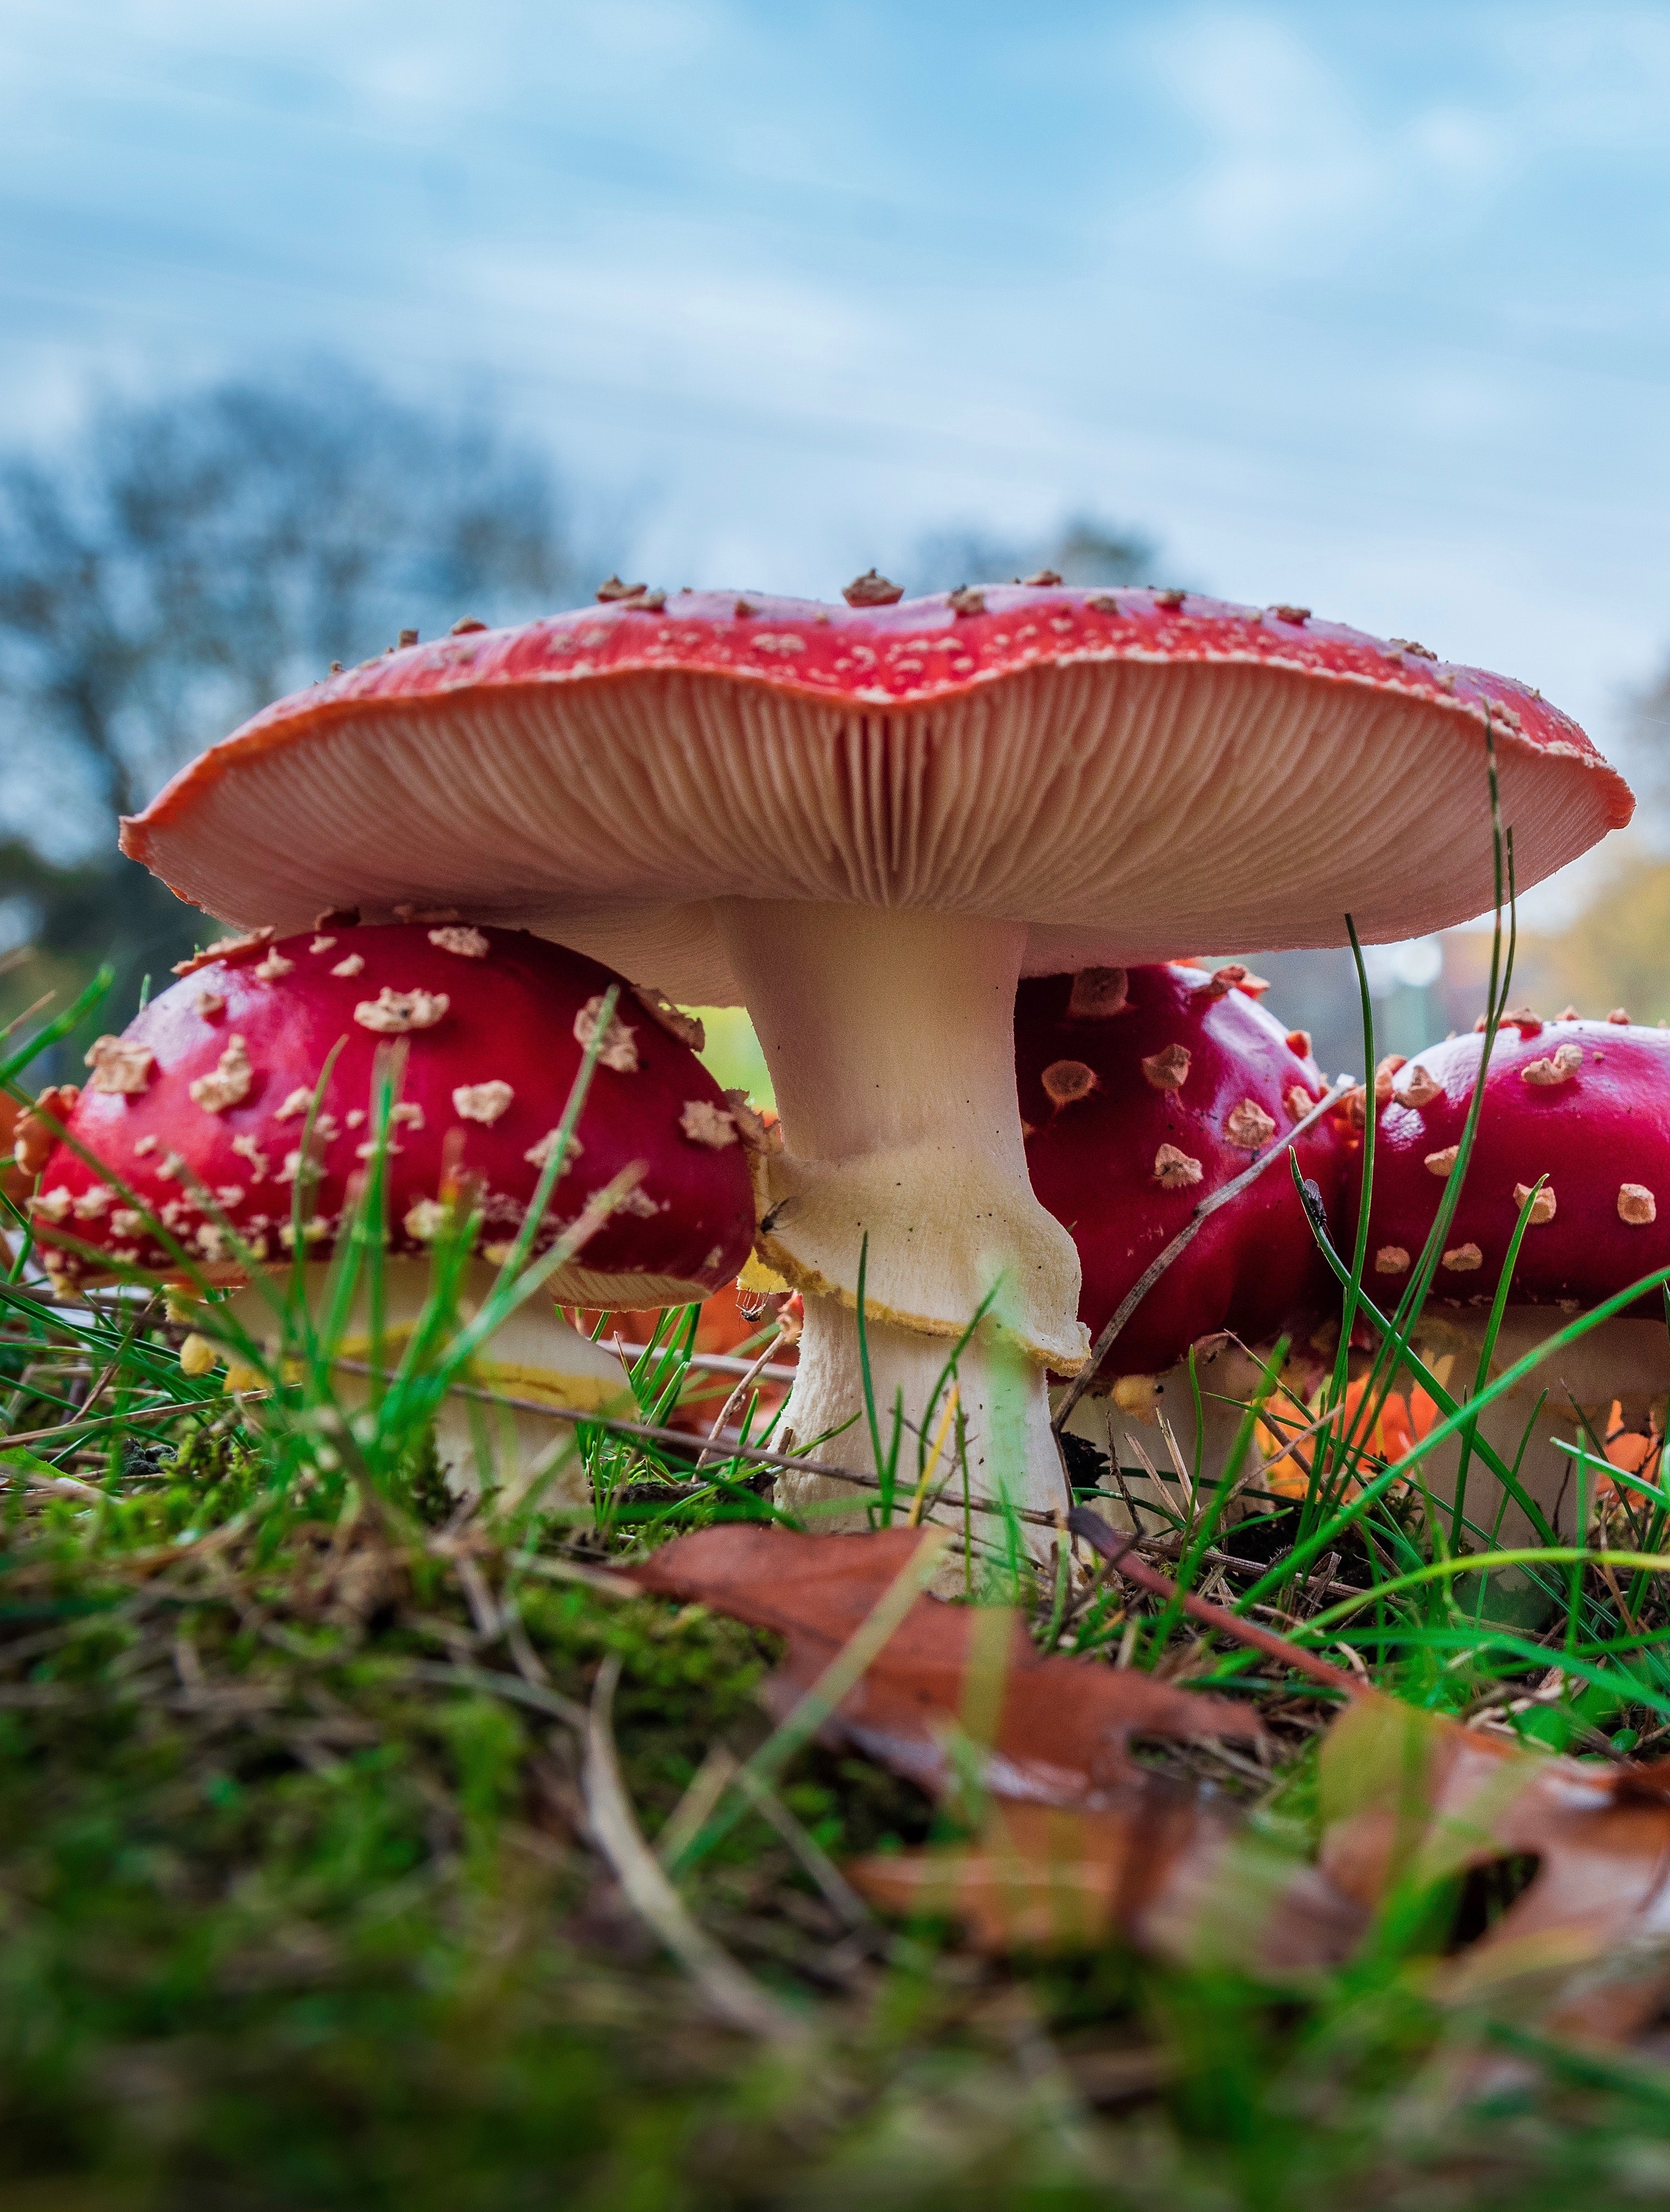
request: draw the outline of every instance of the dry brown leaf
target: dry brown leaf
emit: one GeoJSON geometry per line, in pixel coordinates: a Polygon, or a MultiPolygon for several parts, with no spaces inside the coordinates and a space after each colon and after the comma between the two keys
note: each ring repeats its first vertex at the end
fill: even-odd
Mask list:
{"type": "MultiPolygon", "coordinates": [[[[1094,1807],[1112,1803],[1134,1772],[1128,1747],[1135,1737],[1259,1739],[1261,1727],[1249,1709],[1097,1662],[1039,1656],[1013,1608],[960,1607],[927,1595],[917,1598],[857,1686],[837,1709],[834,1730],[873,1758],[936,1795],[968,1773],[953,1753],[953,1737],[984,1747],[983,1785],[995,1796],[1046,1805],[1094,1807]]],[[[730,1523],[675,1540],[630,1572],[640,1589],[707,1606],[786,1637],[788,1650],[766,1692],[774,1712],[783,1713],[803,1696],[915,1556],[923,1532],[909,1528],[860,1534],[814,1536],[758,1524],[730,1523]]]]}
{"type": "Polygon", "coordinates": [[[1535,1858],[1536,1874],[1487,1932],[1447,1963],[1437,1984],[1440,1994],[1532,2021],[1550,2033],[1606,2042],[1628,2041],[1655,2017],[1670,1989],[1670,1765],[1604,1767],[1545,1755],[1380,1696],[1368,1696],[1340,1714],[1322,1746],[1319,1784],[1325,1831],[1320,1865],[1337,1887],[1366,1908],[1378,1904],[1401,1879],[1421,1884],[1510,1858],[1535,1858]]]}
{"type": "Polygon", "coordinates": [[[1133,1782],[1118,1802],[1094,1812],[997,1805],[978,1843],[862,1862],[847,1871],[860,1891],[882,1909],[954,1917],[984,1950],[1086,1948],[1116,1936],[1169,1958],[1277,1975],[1346,1958],[1374,1912],[1402,1881],[1417,1888],[1502,1861],[1535,1860],[1532,1879],[1485,1933],[1443,1963],[1428,1986],[1442,2001],[1478,2006],[1567,2040],[1624,2044],[1651,2025],[1670,1995],[1670,1765],[1604,1767],[1542,1754],[1370,1692],[1342,1711],[1322,1745],[1319,1784],[1325,1833],[1319,1866],[1307,1868],[1271,1850],[1232,1814],[1152,1776],[1133,1782]]]}
{"type": "Polygon", "coordinates": [[[1259,1842],[1227,1811],[1207,1802],[1200,1792],[1149,1776],[1133,1782],[1117,1806],[1090,1811],[996,1803],[977,1843],[865,1859],[846,1869],[851,1881],[875,1905],[901,1916],[925,1913],[960,1920],[976,1947],[985,1951],[1089,1949],[1118,1936],[1170,1959],[1274,1975],[1336,1963],[1349,1955],[1365,1925],[1367,1915],[1315,1869],[1259,1842]]]}
{"type": "MultiPolygon", "coordinates": [[[[1374,1911],[1405,1881],[1417,1888],[1502,1861],[1534,1859],[1533,1877],[1484,1934],[1444,1962],[1428,1985],[1441,1999],[1483,2007],[1563,2038],[1618,2044],[1641,2033],[1670,1996],[1670,1765],[1606,1767],[1549,1756],[1365,1689],[1340,1711],[1322,1744],[1319,1781],[1324,1842],[1314,1868],[1277,1850],[1219,1803],[1134,1766],[1128,1747],[1136,1736],[1256,1736],[1257,1722],[1242,1708],[1096,1662],[1039,1657],[1014,1612],[958,1607],[921,1596],[836,1716],[840,1733],[872,1757],[940,1793],[968,1771],[953,1754],[953,1736],[990,1746],[983,1776],[992,1801],[976,1842],[864,1861],[848,1869],[856,1888],[883,1910],[954,1917],[982,1949],[1086,1948],[1118,1936],[1165,1957],[1271,1975],[1312,1969],[1347,1958],[1374,1911]]],[[[798,1702],[905,1568],[922,1539],[914,1528],[833,1538],[736,1524],[677,1540],[632,1573],[638,1588],[703,1603],[784,1635],[789,1650],[770,1692],[779,1711],[798,1702]]]]}

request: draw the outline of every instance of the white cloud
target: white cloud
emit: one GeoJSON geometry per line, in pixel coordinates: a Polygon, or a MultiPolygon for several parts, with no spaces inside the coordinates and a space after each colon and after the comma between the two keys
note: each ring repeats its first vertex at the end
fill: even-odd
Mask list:
{"type": "Polygon", "coordinates": [[[1670,145],[1670,15],[1661,7],[1560,6],[1511,9],[1493,20],[1490,41],[1528,134],[1545,145],[1620,152],[1670,145]]]}
{"type": "Polygon", "coordinates": [[[1175,188],[1179,210],[1203,246],[1227,263],[1299,270],[1338,264],[1345,250],[1374,250],[1440,213],[1452,223],[1489,200],[1526,152],[1523,119],[1495,111],[1478,92],[1470,103],[1439,74],[1435,96],[1408,97],[1351,68],[1349,40],[1307,35],[1289,10],[1216,9],[1167,20],[1143,42],[1151,74],[1193,128],[1194,153],[1175,188]]]}
{"type": "Polygon", "coordinates": [[[602,52],[641,65],[647,64],[661,70],[686,64],[708,46],[718,27],[718,11],[710,6],[681,3],[681,0],[608,0],[608,5],[576,9],[570,29],[590,40],[602,52]]]}
{"type": "Polygon", "coordinates": [[[1462,185],[1490,184],[1501,179],[1508,162],[1508,134],[1498,121],[1475,109],[1439,104],[1415,115],[1407,126],[1407,144],[1421,165],[1438,178],[1448,177],[1462,185]]]}
{"type": "Polygon", "coordinates": [[[599,368],[643,368],[660,377],[669,364],[676,388],[700,387],[734,398],[792,392],[814,403],[833,398],[844,380],[859,379],[887,339],[882,319],[850,294],[775,268],[765,258],[747,267],[748,246],[729,254],[722,241],[684,236],[670,223],[653,235],[640,227],[625,239],[635,254],[575,251],[465,252],[457,255],[448,294],[472,298],[483,319],[477,323],[524,356],[569,354],[599,368]]]}
{"type": "Polygon", "coordinates": [[[1307,250],[1320,234],[1353,225],[1378,198],[1383,162],[1353,109],[1348,88],[1291,27],[1273,15],[1214,11],[1170,26],[1149,47],[1156,74],[1195,127],[1202,157],[1181,188],[1185,206],[1199,240],[1231,261],[1307,250]]]}

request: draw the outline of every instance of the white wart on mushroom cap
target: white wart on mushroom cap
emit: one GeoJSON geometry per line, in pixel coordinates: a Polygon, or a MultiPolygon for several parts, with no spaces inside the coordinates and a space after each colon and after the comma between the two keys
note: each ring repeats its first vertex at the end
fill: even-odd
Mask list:
{"type": "MultiPolygon", "coordinates": [[[[195,763],[125,831],[125,848],[211,912],[292,921],[346,897],[375,918],[412,893],[542,931],[691,999],[749,1005],[773,1073],[788,1148],[770,1173],[765,1255],[800,1288],[850,1308],[868,1238],[867,1293],[880,1323],[928,1345],[954,1337],[995,1286],[1005,1330],[1033,1365],[1021,1488],[1042,1504],[1060,1496],[1043,1413],[1042,1369],[1069,1372],[1085,1358],[1071,1242],[1030,1195],[1015,1099],[1010,1018],[1019,975],[1167,957],[1179,943],[1337,944],[1348,908],[1368,939],[1399,938],[1476,913],[1490,897],[1484,736],[1492,724],[1522,883],[1539,879],[1629,816],[1629,793],[1575,725],[1524,688],[1286,610],[1244,610],[1177,592],[1082,592],[1045,582],[886,605],[876,579],[850,606],[721,594],[631,594],[578,614],[396,654],[277,705],[195,763]]],[[[810,1311],[794,1425],[832,1412],[839,1395],[814,1391],[823,1327],[810,1311]]]]}

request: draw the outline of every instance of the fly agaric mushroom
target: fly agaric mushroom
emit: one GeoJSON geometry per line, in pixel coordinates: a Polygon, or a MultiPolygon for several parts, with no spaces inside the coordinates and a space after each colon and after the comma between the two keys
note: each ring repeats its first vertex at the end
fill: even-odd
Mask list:
{"type": "MultiPolygon", "coordinates": [[[[66,1125],[94,1167],[64,1142],[46,1160],[33,1211],[47,1264],[67,1287],[109,1261],[177,1279],[180,1265],[144,1215],[168,1231],[213,1283],[246,1282],[237,1246],[278,1273],[301,1243],[313,1304],[375,1148],[373,1076],[379,1048],[399,1038],[407,1055],[388,1133],[386,1333],[397,1344],[423,1308],[449,1187],[482,1216],[460,1303],[470,1313],[485,1298],[522,1224],[613,975],[595,963],[521,932],[418,924],[320,931],[277,941],[265,930],[202,955],[117,1038],[101,1039],[87,1055],[93,1072],[66,1125]]],[[[747,1257],[754,1224],[750,1172],[740,1116],[679,1033],[681,1017],[656,994],[623,987],[533,1253],[547,1248],[594,1193],[635,1161],[647,1169],[628,1200],[497,1333],[475,1377],[511,1395],[593,1409],[624,1395],[620,1361],[572,1329],[550,1303],[634,1308],[698,1301],[733,1278],[747,1257]]],[[[436,1439],[454,1478],[470,1467],[469,1420],[452,1401],[436,1439]]],[[[231,1301],[232,1314],[258,1341],[273,1328],[271,1301],[251,1284],[231,1301]]],[[[545,1443],[551,1431],[533,1416],[527,1437],[545,1443]]]]}
{"type": "Polygon", "coordinates": [[[79,1094],[79,1085],[48,1085],[40,1092],[33,1106],[26,1107],[0,1093],[0,1189],[15,1205],[22,1206],[60,1137],[79,1094]]]}
{"type": "MultiPolygon", "coordinates": [[[[1449,1358],[1442,1376],[1458,1398],[1470,1391],[1490,1310],[1521,1209],[1536,1191],[1494,1355],[1495,1372],[1515,1361],[1575,1315],[1670,1261],[1670,1035],[1655,1028],[1563,1018],[1546,1027],[1527,1013],[1499,1029],[1485,1076],[1485,1098],[1462,1188],[1417,1336],[1429,1363],[1449,1358]]],[[[1662,1419],[1670,1364],[1661,1302],[1655,1292],[1636,1309],[1601,1323],[1480,1413],[1478,1431],[1511,1468],[1530,1427],[1519,1480],[1550,1520],[1576,1496],[1570,1460],[1554,1440],[1583,1436],[1571,1401],[1601,1439],[1615,1399],[1630,1426],[1647,1429],[1649,1412],[1662,1419]]],[[[1399,1071],[1378,1122],[1366,1282],[1383,1308],[1394,1304],[1425,1242],[1458,1155],[1484,1041],[1472,1032],[1423,1050],[1399,1071]]],[[[1502,1501],[1496,1479],[1474,1458],[1468,1480],[1467,1513],[1488,1532],[1502,1501]]],[[[1456,1466],[1458,1446],[1439,1446],[1427,1463],[1429,1486],[1441,1489],[1441,1468],[1456,1466]]],[[[1510,1500],[1501,1526],[1505,1540],[1525,1540],[1527,1521],[1510,1500]]]]}
{"type": "MultiPolygon", "coordinates": [[[[1303,1034],[1287,1031],[1257,1000],[1259,981],[1235,966],[1209,974],[1190,964],[1171,963],[1024,981],[1018,993],[1015,1021],[1016,1072],[1028,1167],[1034,1194],[1072,1233],[1083,1271],[1079,1316],[1094,1339],[1155,1257],[1188,1222],[1200,1201],[1245,1171],[1266,1148],[1280,1146],[1327,1094],[1303,1034]]],[[[1148,1292],[1112,1345],[1094,1386],[1124,1411],[1144,1413],[1163,1393],[1180,1424],[1192,1418],[1188,1388],[1167,1391],[1164,1376],[1197,1340],[1229,1331],[1250,1345],[1274,1334],[1332,1285],[1290,1174],[1277,1163],[1234,1202],[1216,1213],[1148,1292]]],[[[1329,1114],[1296,1141],[1300,1167],[1335,1217],[1345,1153],[1342,1129],[1329,1114]]],[[[1083,1400],[1073,1416],[1079,1431],[1100,1444],[1106,1409],[1083,1400]]]]}
{"type": "Polygon", "coordinates": [[[1491,727],[1521,884],[1539,880],[1629,817],[1630,793],[1575,724],[1527,689],[1315,619],[1302,625],[1179,592],[1085,591],[1043,583],[979,587],[978,611],[948,599],[826,605],[722,591],[608,605],[398,653],[277,703],[183,771],[124,832],[124,848],[212,913],[296,927],[317,907],[350,898],[377,920],[412,894],[540,932],[699,1002],[747,1005],[771,1069],[787,1147],[770,1162],[759,1255],[808,1297],[800,1376],[786,1419],[804,1444],[838,1428],[846,1460],[869,1453],[854,1312],[863,1255],[875,1401],[923,1424],[947,1352],[990,1294],[997,1304],[959,1370],[972,1489],[1053,1508],[1064,1494],[1043,1380],[1086,1359],[1072,1240],[1030,1192],[1013,1082],[1013,1005],[1020,975],[1168,957],[1180,941],[1334,945],[1350,908],[1365,940],[1398,939],[1482,911],[1492,896],[1484,738],[1491,727]]]}

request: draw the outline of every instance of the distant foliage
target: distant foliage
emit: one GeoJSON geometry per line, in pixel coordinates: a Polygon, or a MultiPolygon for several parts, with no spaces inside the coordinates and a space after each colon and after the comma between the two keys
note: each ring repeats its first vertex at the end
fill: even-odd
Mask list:
{"type": "Polygon", "coordinates": [[[1626,847],[1616,857],[1606,886],[1557,937],[1523,935],[1521,969],[1527,996],[1545,1015],[1569,1001],[1585,1016],[1598,1017],[1618,1006],[1625,1007],[1637,1022],[1654,1023],[1670,1018],[1670,975],[1663,952],[1670,930],[1670,862],[1644,848],[1626,847]]]}
{"type": "Polygon", "coordinates": [[[1631,724],[1623,751],[1622,764],[1630,775],[1646,809],[1656,817],[1655,825],[1661,828],[1670,808],[1670,667],[1667,667],[1650,688],[1636,700],[1631,724]]]}
{"type": "Polygon", "coordinates": [[[1670,825],[1670,667],[1636,699],[1617,753],[1641,803],[1636,830],[1609,845],[1610,866],[1587,905],[1553,937],[1521,932],[1520,968],[1526,997],[1546,1012],[1570,1001],[1585,1015],[1603,1015],[1614,1006],[1624,1006],[1637,1022],[1658,1023],[1670,1018],[1670,972],[1663,951],[1670,937],[1670,859],[1666,856],[1667,825],[1670,825]]]}
{"type": "Polygon", "coordinates": [[[1055,569],[1070,585],[1112,586],[1150,581],[1157,547],[1144,533],[1082,516],[1070,519],[1057,531],[1034,539],[997,537],[972,526],[948,528],[924,536],[899,572],[911,594],[950,590],[962,584],[1016,580],[1043,568],[1055,569]]]}
{"type": "Polygon", "coordinates": [[[476,416],[422,411],[333,367],[298,381],[231,381],[151,403],[108,406],[58,459],[0,461],[0,743],[15,769],[3,796],[11,826],[57,859],[105,844],[115,814],[134,811],[178,764],[273,697],[393,642],[403,626],[430,634],[465,613],[503,621],[549,607],[570,581],[565,515],[549,464],[476,416]]]}
{"type": "Polygon", "coordinates": [[[418,410],[329,364],[299,380],[229,381],[147,403],[108,405],[55,457],[0,456],[0,952],[30,939],[51,951],[0,984],[0,1021],[47,987],[70,991],[107,955],[119,965],[117,1005],[212,929],[115,851],[116,816],[137,810],[179,765],[275,697],[393,643],[403,628],[431,636],[466,613],[492,623],[516,620],[563,603],[574,586],[564,502],[548,460],[473,414],[418,410]]]}

